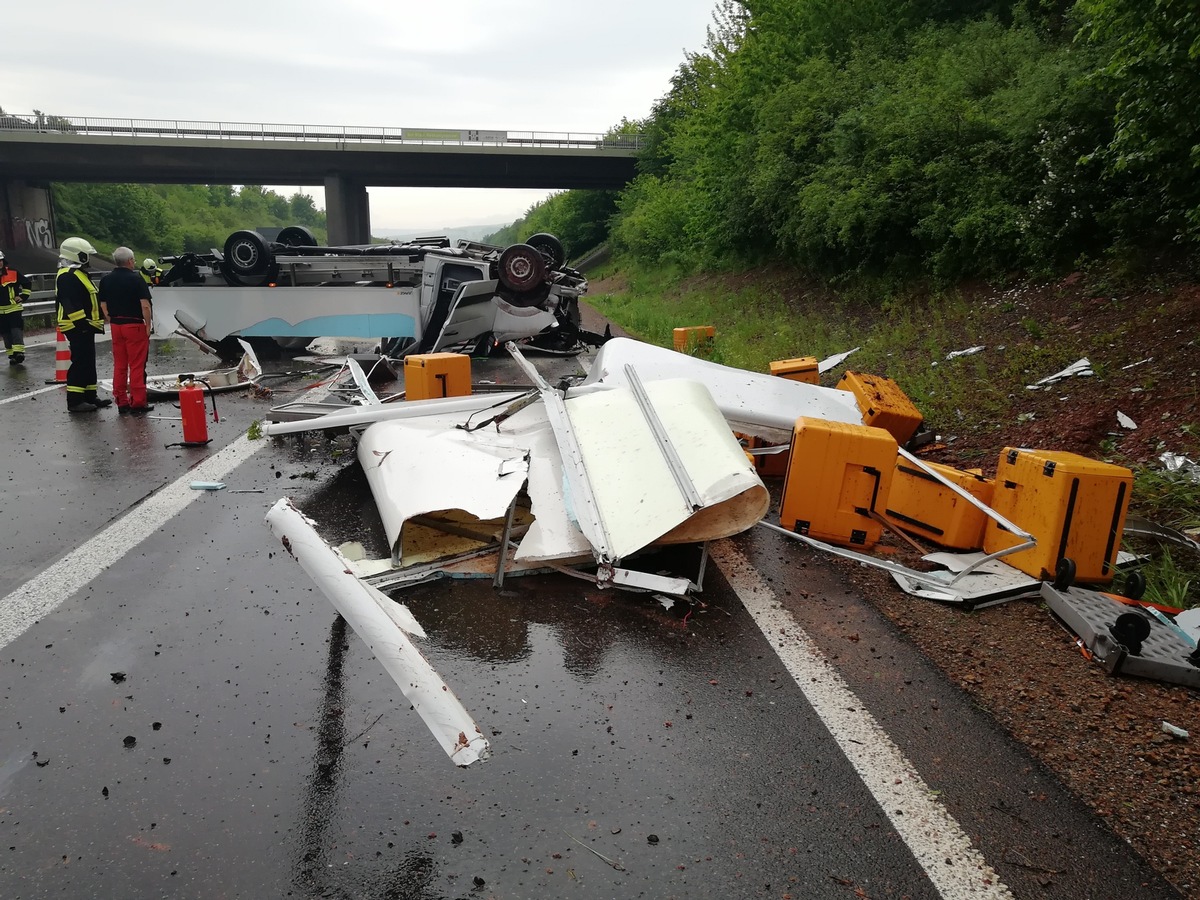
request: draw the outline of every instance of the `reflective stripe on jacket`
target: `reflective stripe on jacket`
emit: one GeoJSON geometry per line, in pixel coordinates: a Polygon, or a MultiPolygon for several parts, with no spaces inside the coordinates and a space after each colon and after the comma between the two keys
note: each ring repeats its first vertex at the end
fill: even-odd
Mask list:
{"type": "Polygon", "coordinates": [[[31,292],[29,288],[21,284],[22,279],[18,272],[12,269],[6,269],[0,277],[0,314],[23,311],[22,300],[28,299],[31,292]]]}
{"type": "Polygon", "coordinates": [[[97,293],[97,288],[88,274],[81,268],[64,267],[58,270],[56,285],[58,319],[57,323],[59,330],[66,332],[75,328],[77,323],[84,323],[92,326],[97,333],[103,333],[104,329],[97,293]],[[86,293],[81,293],[71,279],[77,279],[86,293]],[[68,279],[65,283],[64,276],[68,279]]]}

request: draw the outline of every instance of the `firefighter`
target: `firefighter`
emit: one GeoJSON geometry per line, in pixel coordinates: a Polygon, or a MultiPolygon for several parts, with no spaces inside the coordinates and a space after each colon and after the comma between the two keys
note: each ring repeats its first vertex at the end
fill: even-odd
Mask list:
{"type": "Polygon", "coordinates": [[[70,344],[71,362],[67,375],[67,408],[70,413],[94,411],[112,404],[111,400],[98,398],[95,347],[95,336],[104,333],[104,325],[96,288],[88,271],[91,258],[98,251],[84,238],[72,237],[63,241],[59,249],[60,263],[56,281],[58,327],[70,344]]]}
{"type": "Polygon", "coordinates": [[[149,285],[157,285],[161,284],[162,271],[158,266],[155,260],[151,258],[146,258],[143,262],[140,272],[143,279],[149,285]]]}
{"type": "Polygon", "coordinates": [[[23,364],[25,355],[23,324],[23,301],[28,300],[31,294],[32,284],[28,278],[15,269],[7,265],[4,254],[0,250],[0,327],[10,366],[18,366],[23,364]]]}

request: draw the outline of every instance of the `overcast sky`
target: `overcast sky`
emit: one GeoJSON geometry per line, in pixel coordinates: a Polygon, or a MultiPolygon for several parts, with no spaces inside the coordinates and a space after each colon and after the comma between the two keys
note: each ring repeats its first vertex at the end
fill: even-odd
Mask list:
{"type": "MultiPolygon", "coordinates": [[[[492,0],[324,0],[291,0],[287,3],[217,0],[195,3],[137,0],[108,5],[60,0],[47,5],[29,2],[7,3],[2,23],[5,39],[0,61],[0,107],[11,114],[42,112],[71,116],[235,122],[601,133],[621,120],[645,117],[688,51],[702,50],[715,0],[492,0]]],[[[546,191],[370,188],[372,231],[390,228],[420,229],[510,222],[546,195],[546,191]]],[[[300,187],[324,207],[322,188],[282,184],[275,189],[288,195],[300,187]]]]}

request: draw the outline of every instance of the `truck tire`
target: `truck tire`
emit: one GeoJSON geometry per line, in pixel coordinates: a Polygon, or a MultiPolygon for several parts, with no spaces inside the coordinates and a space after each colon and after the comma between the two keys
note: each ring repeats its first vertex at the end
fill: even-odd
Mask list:
{"type": "Polygon", "coordinates": [[[305,246],[312,247],[318,246],[318,242],[314,234],[305,226],[294,225],[283,228],[279,233],[276,239],[276,243],[291,247],[301,247],[305,246]]]}
{"type": "Polygon", "coordinates": [[[497,278],[504,286],[515,292],[522,293],[532,290],[545,281],[547,274],[546,262],[539,250],[527,244],[514,244],[505,249],[501,254],[497,263],[497,278]]]}
{"type": "Polygon", "coordinates": [[[240,279],[253,279],[264,276],[270,271],[274,260],[265,240],[258,232],[249,230],[235,231],[227,239],[224,246],[224,265],[240,279]]]}
{"type": "Polygon", "coordinates": [[[529,237],[525,243],[540,251],[546,259],[551,268],[557,268],[563,265],[565,261],[565,252],[561,241],[554,235],[547,233],[538,233],[529,237]]]}

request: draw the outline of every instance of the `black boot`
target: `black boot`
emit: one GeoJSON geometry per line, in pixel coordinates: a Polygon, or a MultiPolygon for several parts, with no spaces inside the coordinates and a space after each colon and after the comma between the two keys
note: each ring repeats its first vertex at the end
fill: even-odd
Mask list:
{"type": "Polygon", "coordinates": [[[105,398],[99,398],[95,391],[89,391],[84,394],[84,401],[91,404],[97,408],[106,408],[112,405],[113,400],[105,398]]]}

